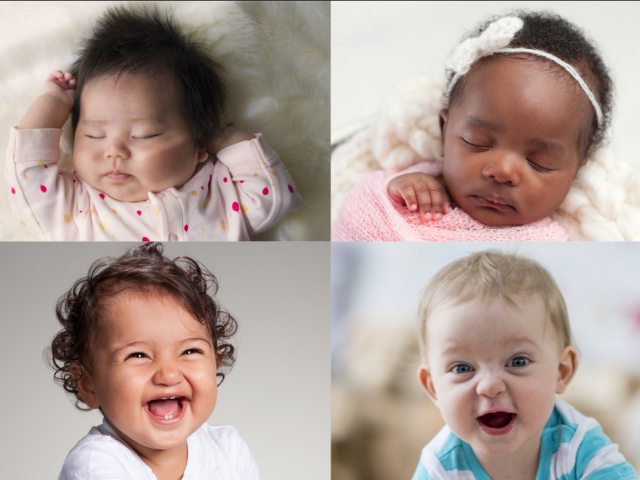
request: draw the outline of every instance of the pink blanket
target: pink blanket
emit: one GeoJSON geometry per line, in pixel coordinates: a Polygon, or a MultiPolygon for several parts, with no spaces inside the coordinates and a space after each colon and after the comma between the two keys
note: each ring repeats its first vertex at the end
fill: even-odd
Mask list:
{"type": "Polygon", "coordinates": [[[398,173],[379,171],[368,175],[350,191],[333,226],[332,233],[332,240],[337,241],[566,241],[570,239],[564,227],[549,217],[534,223],[520,226],[494,227],[485,225],[475,220],[458,207],[438,221],[427,222],[421,218],[418,211],[411,212],[405,206],[392,201],[387,192],[387,183],[398,173]]]}

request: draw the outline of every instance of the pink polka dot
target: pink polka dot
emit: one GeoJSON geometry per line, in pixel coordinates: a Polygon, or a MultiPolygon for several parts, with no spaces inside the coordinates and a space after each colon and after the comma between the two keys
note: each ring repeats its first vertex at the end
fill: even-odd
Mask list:
{"type": "Polygon", "coordinates": [[[58,172],[59,175],[62,175],[62,172],[58,172]]]}
{"type": "Polygon", "coordinates": [[[209,180],[211,181],[212,177],[211,173],[209,176],[209,180]]]}
{"type": "Polygon", "coordinates": [[[99,194],[99,195],[101,199],[104,199],[105,197],[106,196],[102,193],[99,194]]]}
{"type": "Polygon", "coordinates": [[[76,179],[73,179],[73,183],[77,182],[76,181],[76,179]]]}
{"type": "Polygon", "coordinates": [[[204,186],[201,186],[201,189],[204,190],[204,186]]]}
{"type": "Polygon", "coordinates": [[[227,177],[224,177],[223,180],[225,183],[228,181],[227,177]]]}
{"type": "Polygon", "coordinates": [[[239,204],[236,202],[235,201],[232,205],[233,210],[237,212],[239,211],[239,204]]]}
{"type": "Polygon", "coordinates": [[[10,193],[15,194],[15,190],[12,186],[11,191],[12,192],[10,193]]]}
{"type": "Polygon", "coordinates": [[[144,237],[143,236],[142,241],[147,242],[149,242],[150,241],[148,237],[144,237]]]}
{"type": "Polygon", "coordinates": [[[184,227],[184,231],[187,232],[189,227],[190,226],[186,225],[184,227]]]}
{"type": "Polygon", "coordinates": [[[291,185],[288,185],[288,188],[291,193],[293,193],[293,189],[291,185]]]}
{"type": "Polygon", "coordinates": [[[244,183],[244,180],[240,180],[239,184],[240,183],[244,183]]]}
{"type": "Polygon", "coordinates": [[[140,216],[141,216],[141,212],[142,213],[139,209],[136,213],[140,216]]]}
{"type": "Polygon", "coordinates": [[[41,185],[40,188],[43,193],[46,193],[47,192],[47,188],[43,185],[41,185]]]}
{"type": "Polygon", "coordinates": [[[267,195],[269,193],[269,189],[266,187],[265,187],[262,192],[264,194],[262,195],[267,195]]]}
{"type": "Polygon", "coordinates": [[[46,169],[49,167],[46,165],[44,165],[44,168],[46,169]]]}
{"type": "Polygon", "coordinates": [[[79,213],[82,213],[82,210],[79,210],[79,213]]]}

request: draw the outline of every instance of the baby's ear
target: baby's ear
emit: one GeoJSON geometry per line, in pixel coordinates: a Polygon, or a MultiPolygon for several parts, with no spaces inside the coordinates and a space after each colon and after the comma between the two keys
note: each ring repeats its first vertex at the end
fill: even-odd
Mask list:
{"type": "Polygon", "coordinates": [[[578,357],[577,350],[572,346],[566,346],[563,350],[560,356],[560,360],[558,370],[558,375],[556,387],[556,393],[561,394],[565,392],[577,369],[578,363],[578,357]]]}
{"type": "Polygon", "coordinates": [[[444,155],[444,142],[447,122],[448,120],[448,109],[442,109],[439,113],[439,121],[441,133],[441,142],[440,155],[443,159],[444,155]]]}
{"type": "Polygon", "coordinates": [[[423,388],[434,403],[434,404],[438,405],[436,391],[433,383],[433,379],[428,365],[423,364],[419,368],[418,374],[419,380],[423,388]]]}
{"type": "Polygon", "coordinates": [[[92,380],[87,370],[80,365],[73,362],[70,366],[70,373],[74,381],[76,387],[84,403],[91,408],[96,409],[100,407],[93,385],[92,380]]]}
{"type": "Polygon", "coordinates": [[[198,163],[204,163],[209,158],[209,154],[207,150],[207,143],[203,137],[201,136],[198,142],[197,159],[198,163]]]}

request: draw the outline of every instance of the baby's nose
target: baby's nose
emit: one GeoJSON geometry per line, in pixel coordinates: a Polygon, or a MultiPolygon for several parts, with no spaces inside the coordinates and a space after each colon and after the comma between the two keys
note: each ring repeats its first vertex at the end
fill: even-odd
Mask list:
{"type": "Polygon", "coordinates": [[[181,382],[183,378],[182,374],[179,368],[172,363],[166,362],[165,363],[159,364],[153,378],[154,383],[158,384],[167,385],[173,385],[177,384],[181,382]]]}
{"type": "Polygon", "coordinates": [[[520,165],[521,161],[515,154],[507,152],[498,152],[485,166],[482,171],[484,177],[500,183],[505,183],[514,186],[520,185],[521,179],[520,165]]]}
{"type": "Polygon", "coordinates": [[[477,386],[476,391],[478,395],[490,398],[493,398],[501,394],[506,392],[507,388],[506,384],[499,375],[495,373],[488,372],[480,376],[477,386]]]}

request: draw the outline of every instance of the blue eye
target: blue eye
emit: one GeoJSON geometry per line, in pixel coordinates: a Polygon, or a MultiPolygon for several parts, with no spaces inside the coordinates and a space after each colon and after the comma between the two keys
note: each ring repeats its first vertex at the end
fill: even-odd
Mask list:
{"type": "Polygon", "coordinates": [[[457,365],[452,369],[453,373],[460,374],[464,374],[468,373],[472,371],[472,369],[470,366],[463,364],[459,365],[457,365]]]}
{"type": "Polygon", "coordinates": [[[525,358],[521,357],[514,357],[507,365],[507,366],[514,367],[522,367],[526,366],[529,362],[529,360],[525,358]]]}

